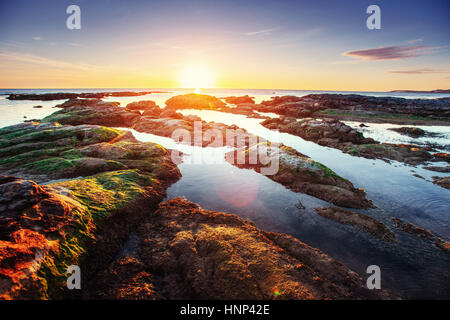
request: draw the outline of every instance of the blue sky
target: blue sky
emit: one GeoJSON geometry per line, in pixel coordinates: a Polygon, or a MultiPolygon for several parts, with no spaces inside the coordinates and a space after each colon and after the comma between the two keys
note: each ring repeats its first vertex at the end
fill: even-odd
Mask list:
{"type": "Polygon", "coordinates": [[[430,89],[450,87],[450,1],[264,1],[199,1],[137,1],[16,1],[0,2],[0,63],[4,71],[0,77],[0,87],[66,87],[113,86],[170,87],[177,86],[177,72],[189,63],[203,63],[216,74],[216,85],[222,87],[365,90],[409,89],[430,89]],[[66,7],[75,3],[81,7],[82,30],[67,30],[66,25],[66,7]],[[366,25],[366,7],[376,3],[381,9],[381,30],[367,30],[366,25]]]}

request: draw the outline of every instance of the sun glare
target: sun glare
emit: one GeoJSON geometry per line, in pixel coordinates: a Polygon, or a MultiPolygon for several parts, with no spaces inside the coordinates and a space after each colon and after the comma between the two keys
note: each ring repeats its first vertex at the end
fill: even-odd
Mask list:
{"type": "Polygon", "coordinates": [[[195,89],[195,93],[200,93],[200,88],[210,88],[214,87],[214,77],[212,72],[207,66],[199,64],[192,64],[188,66],[181,70],[179,77],[180,87],[183,88],[191,88],[195,89]]]}

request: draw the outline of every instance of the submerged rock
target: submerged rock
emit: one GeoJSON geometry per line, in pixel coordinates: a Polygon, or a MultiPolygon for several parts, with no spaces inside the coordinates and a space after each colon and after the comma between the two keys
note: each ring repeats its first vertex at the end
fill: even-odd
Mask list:
{"type": "Polygon", "coordinates": [[[439,172],[446,173],[450,173],[450,166],[425,166],[422,168],[427,170],[439,172]]]}
{"type": "Polygon", "coordinates": [[[323,217],[327,218],[342,224],[350,225],[367,232],[385,241],[391,241],[395,239],[394,233],[387,228],[384,224],[377,220],[369,216],[359,213],[335,207],[317,207],[315,209],[316,213],[323,217]]]}
{"type": "Polygon", "coordinates": [[[169,299],[364,299],[393,297],[385,292],[368,290],[365,286],[365,281],[342,264],[334,260],[318,250],[310,247],[298,240],[287,235],[262,231],[250,223],[230,214],[205,210],[195,204],[181,198],[177,198],[161,204],[158,209],[141,224],[136,232],[141,244],[136,256],[122,258],[108,269],[111,276],[100,282],[93,282],[92,289],[97,293],[95,297],[118,298],[137,298],[143,293],[144,297],[153,298],[159,294],[169,299]],[[122,272],[124,263],[133,265],[129,273],[122,272]],[[158,274],[158,287],[153,283],[158,274]],[[125,278],[118,278],[117,274],[123,274],[125,278]]]}
{"type": "Polygon", "coordinates": [[[401,229],[401,230],[417,236],[428,240],[433,240],[434,236],[430,231],[416,226],[411,223],[407,222],[404,222],[403,220],[394,217],[392,219],[396,226],[401,229]]]}
{"type": "Polygon", "coordinates": [[[420,137],[425,135],[426,133],[425,131],[419,128],[415,127],[401,127],[399,128],[392,128],[388,129],[399,133],[405,135],[412,137],[420,137]]]}
{"type": "Polygon", "coordinates": [[[433,183],[447,189],[450,189],[450,177],[441,177],[433,176],[432,179],[433,179],[433,183]]]}
{"type": "MultiPolygon", "coordinates": [[[[364,190],[355,188],[351,182],[341,177],[327,167],[317,162],[289,147],[282,145],[278,147],[271,146],[269,150],[271,159],[270,163],[279,163],[279,169],[273,174],[267,175],[267,177],[279,183],[296,192],[301,192],[340,206],[352,208],[370,208],[374,207],[371,201],[366,198],[364,190]]],[[[258,152],[254,149],[260,146],[254,145],[247,148],[234,151],[227,154],[227,160],[237,167],[253,169],[258,173],[264,167],[258,159],[257,164],[251,164],[247,155],[258,152]],[[240,157],[246,159],[243,164],[239,164],[236,160],[240,157]]]]}

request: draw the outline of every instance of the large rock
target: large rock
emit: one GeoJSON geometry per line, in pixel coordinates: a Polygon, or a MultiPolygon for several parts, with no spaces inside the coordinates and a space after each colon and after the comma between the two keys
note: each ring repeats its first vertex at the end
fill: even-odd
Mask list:
{"type": "Polygon", "coordinates": [[[243,104],[254,105],[255,103],[254,98],[247,95],[243,96],[236,97],[238,96],[232,96],[221,98],[221,99],[226,101],[227,103],[237,105],[243,104]]]}
{"type": "Polygon", "coordinates": [[[130,112],[123,108],[119,107],[119,103],[115,102],[105,102],[95,99],[72,99],[56,106],[63,109],[42,119],[43,122],[57,122],[63,124],[77,125],[84,124],[95,124],[116,127],[130,127],[134,121],[136,119],[140,117],[139,111],[130,112]]]}
{"type": "Polygon", "coordinates": [[[169,152],[159,145],[150,142],[146,143],[138,142],[130,132],[93,125],[64,126],[54,123],[40,123],[30,122],[0,129],[0,171],[12,175],[43,182],[54,179],[69,178],[90,175],[107,171],[133,169],[137,169],[146,172],[163,174],[167,177],[171,176],[176,180],[179,176],[179,172],[175,165],[171,163],[169,152]]]}
{"type": "MultiPolygon", "coordinates": [[[[296,192],[301,192],[340,206],[351,208],[369,208],[374,207],[371,201],[366,198],[364,190],[355,188],[351,182],[341,177],[327,167],[317,162],[289,147],[282,145],[278,147],[270,146],[270,152],[271,154],[268,163],[279,162],[279,169],[273,174],[266,175],[267,177],[279,183],[296,192]]],[[[253,145],[246,148],[241,149],[227,153],[227,160],[237,167],[253,169],[258,173],[266,166],[260,163],[259,157],[256,164],[251,164],[249,158],[249,154],[257,154],[258,145],[253,145]],[[246,160],[242,164],[237,161],[240,157],[246,160]]]]}
{"type": "Polygon", "coordinates": [[[192,94],[188,94],[175,96],[171,98],[166,101],[166,108],[177,109],[200,109],[215,110],[221,107],[225,107],[225,103],[219,99],[213,96],[200,94],[190,93],[192,94]]]}
{"type": "Polygon", "coordinates": [[[300,117],[308,116],[308,113],[317,116],[323,116],[322,111],[328,116],[335,115],[342,118],[362,117],[369,121],[377,120],[378,118],[392,121],[406,119],[419,121],[424,120],[431,120],[435,119],[447,121],[450,119],[450,98],[426,99],[408,99],[392,97],[378,97],[350,94],[351,95],[337,94],[311,94],[301,97],[292,96],[274,97],[269,101],[264,101],[258,106],[258,110],[264,112],[272,112],[287,116],[300,117]]]}
{"type": "Polygon", "coordinates": [[[61,297],[68,293],[65,285],[68,265],[85,263],[87,267],[83,269],[83,276],[88,278],[109,264],[139,220],[163,199],[167,187],[181,177],[179,170],[171,160],[169,152],[162,147],[153,143],[140,143],[128,132],[94,125],[64,126],[54,123],[38,123],[30,122],[0,129],[0,173],[14,174],[18,177],[0,175],[0,299],[36,299],[61,297]],[[34,180],[47,183],[39,186],[34,180]]]}
{"type": "Polygon", "coordinates": [[[136,233],[139,244],[137,251],[130,257],[124,257],[110,267],[106,273],[107,277],[89,284],[97,297],[113,299],[122,298],[133,299],[143,297],[152,299],[161,296],[171,299],[359,299],[393,297],[382,291],[370,291],[365,286],[365,282],[358,275],[320,251],[310,247],[298,240],[287,235],[262,231],[250,223],[230,214],[205,210],[195,204],[183,199],[177,198],[161,204],[158,209],[141,224],[136,233]],[[123,265],[131,265],[130,272],[123,273],[123,265]]]}
{"type": "Polygon", "coordinates": [[[315,209],[316,213],[323,217],[337,222],[343,224],[353,226],[369,233],[385,241],[392,241],[395,237],[393,233],[384,224],[377,220],[369,216],[359,213],[335,207],[319,207],[315,209]]]}
{"type": "Polygon", "coordinates": [[[144,115],[149,116],[153,116],[157,117],[159,116],[161,112],[161,108],[153,101],[149,100],[142,100],[144,101],[140,101],[129,103],[126,107],[127,110],[134,111],[138,110],[140,111],[144,111],[144,115]]]}

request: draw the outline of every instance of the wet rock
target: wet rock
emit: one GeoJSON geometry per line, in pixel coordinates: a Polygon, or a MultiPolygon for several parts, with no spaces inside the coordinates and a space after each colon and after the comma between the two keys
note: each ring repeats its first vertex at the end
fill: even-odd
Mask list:
{"type": "MultiPolygon", "coordinates": [[[[175,138],[180,136],[184,139],[184,135],[180,135],[180,133],[189,133],[189,139],[180,141],[179,142],[190,145],[216,147],[221,147],[227,145],[227,133],[230,135],[234,133],[237,135],[250,136],[244,129],[241,129],[236,126],[229,126],[222,123],[208,122],[202,121],[199,117],[190,115],[186,116],[176,112],[163,109],[164,111],[161,113],[160,118],[157,118],[142,116],[133,124],[132,128],[141,132],[145,132],[161,136],[175,138]],[[176,117],[170,114],[173,117],[164,117],[168,111],[175,113],[176,117]],[[194,132],[201,133],[201,135],[195,135],[194,132]]],[[[231,145],[237,145],[237,140],[235,138],[231,145]]]]}
{"type": "Polygon", "coordinates": [[[16,125],[0,129],[0,172],[42,182],[55,179],[70,178],[95,174],[107,171],[133,169],[137,169],[143,172],[159,173],[175,179],[179,178],[179,172],[175,165],[171,164],[169,152],[157,144],[138,142],[130,132],[93,125],[65,126],[54,123],[37,123],[33,122],[16,125]]]}
{"type": "Polygon", "coordinates": [[[0,129],[0,219],[0,299],[34,299],[61,298],[68,292],[65,284],[67,267],[72,264],[82,265],[83,275],[87,280],[108,265],[139,220],[163,199],[167,187],[180,178],[181,174],[171,159],[168,151],[153,143],[139,143],[129,132],[92,125],[64,126],[54,123],[33,123],[21,124],[0,129]],[[36,183],[34,179],[49,183],[44,186],[36,183]],[[18,177],[3,175],[15,173],[18,177]],[[58,183],[52,180],[66,178],[58,183]]]}
{"type": "MultiPolygon", "coordinates": [[[[365,190],[355,188],[351,182],[341,177],[327,167],[317,162],[289,147],[282,145],[279,147],[271,146],[268,149],[269,159],[268,163],[279,163],[279,169],[274,173],[267,175],[267,177],[279,183],[296,192],[301,192],[340,206],[352,208],[370,208],[374,207],[373,203],[365,197],[365,190]]],[[[226,156],[227,161],[236,166],[242,168],[248,168],[260,172],[265,166],[261,164],[259,158],[256,164],[252,164],[248,157],[253,153],[257,154],[259,145],[254,145],[247,148],[229,152],[226,156]],[[236,161],[240,158],[245,159],[245,161],[236,161]]]]}
{"type": "Polygon", "coordinates": [[[44,122],[57,122],[63,124],[77,125],[84,124],[95,124],[114,127],[130,127],[135,120],[140,117],[140,113],[138,111],[132,112],[120,107],[118,102],[106,102],[96,99],[74,99],[66,101],[65,103],[56,106],[62,109],[41,120],[44,122]]]}
{"type": "Polygon", "coordinates": [[[450,173],[450,166],[425,166],[422,168],[427,170],[439,172],[446,173],[450,173]]]}
{"type": "Polygon", "coordinates": [[[414,224],[404,221],[398,218],[394,217],[392,219],[396,227],[403,231],[411,234],[415,236],[429,241],[433,241],[436,246],[440,249],[446,252],[450,252],[450,242],[443,240],[439,237],[432,234],[429,230],[415,226],[414,224]]]}
{"type": "Polygon", "coordinates": [[[13,100],[39,100],[43,101],[72,99],[81,98],[92,98],[99,99],[107,97],[114,97],[135,96],[139,96],[149,94],[153,91],[147,91],[145,92],[109,92],[87,93],[55,93],[33,94],[10,94],[6,99],[13,100]]]}
{"type": "Polygon", "coordinates": [[[261,124],[269,129],[285,132],[298,136],[306,140],[312,141],[321,145],[338,149],[354,156],[359,156],[371,159],[382,159],[388,161],[393,160],[413,165],[427,162],[428,161],[440,161],[442,158],[441,154],[432,154],[428,152],[426,147],[421,147],[414,145],[398,144],[380,143],[370,138],[365,138],[362,133],[339,121],[332,119],[318,119],[306,118],[298,120],[294,118],[286,117],[281,117],[263,121],[261,124]]]}
{"type": "Polygon", "coordinates": [[[97,279],[91,293],[91,298],[114,300],[154,300],[163,298],[157,291],[155,287],[155,277],[147,271],[145,265],[135,257],[123,257],[111,264],[108,268],[97,275],[97,279]]]}
{"type": "Polygon", "coordinates": [[[432,240],[434,239],[434,235],[428,230],[418,227],[408,222],[404,222],[403,220],[394,217],[392,219],[397,227],[403,231],[428,240],[432,240]]]}
{"type": "Polygon", "coordinates": [[[415,127],[401,127],[399,128],[392,128],[388,129],[399,133],[405,135],[412,137],[421,137],[425,135],[426,133],[425,131],[419,128],[415,127]]]}
{"type": "Polygon", "coordinates": [[[441,177],[433,176],[432,179],[433,179],[433,183],[438,185],[444,188],[449,189],[450,189],[450,177],[441,177]]]}
{"type": "MultiPolygon", "coordinates": [[[[162,118],[168,118],[179,119],[183,119],[184,116],[180,113],[176,112],[176,110],[164,108],[161,113],[160,116],[162,118]]],[[[143,115],[145,116],[146,114],[144,113],[143,115]]]]}
{"type": "Polygon", "coordinates": [[[283,115],[298,117],[305,117],[312,116],[321,118],[326,117],[359,121],[402,123],[423,123],[432,122],[437,120],[444,121],[448,121],[450,117],[450,101],[448,98],[428,99],[409,99],[390,97],[377,97],[349,94],[351,95],[337,94],[312,94],[301,97],[291,96],[273,97],[257,106],[257,110],[263,112],[271,112],[283,115]]]}
{"type": "Polygon", "coordinates": [[[342,224],[349,225],[353,226],[359,229],[369,233],[385,241],[392,241],[395,237],[393,233],[384,224],[377,220],[369,216],[359,213],[350,211],[335,207],[317,207],[315,209],[316,213],[323,217],[337,222],[342,224]]]}
{"type": "Polygon", "coordinates": [[[134,111],[138,110],[140,111],[144,111],[144,115],[149,116],[153,116],[157,117],[159,116],[161,112],[161,108],[153,101],[149,100],[142,100],[144,101],[140,101],[129,103],[126,107],[127,110],[134,111]]]}
{"type": "MultiPolygon", "coordinates": [[[[120,287],[114,296],[121,296],[125,288],[132,288],[133,292],[151,292],[153,287],[152,275],[158,275],[160,280],[157,292],[170,299],[326,299],[393,298],[390,294],[378,290],[376,292],[366,289],[364,280],[341,264],[318,250],[310,247],[298,240],[286,235],[262,231],[250,223],[230,214],[205,210],[195,204],[183,199],[177,198],[161,204],[158,210],[146,219],[136,231],[140,241],[140,248],[136,257],[130,258],[133,267],[128,275],[124,274],[125,279],[118,280],[119,284],[108,282],[113,287],[120,287]],[[136,274],[146,273],[136,281],[136,274]]],[[[122,262],[119,262],[119,267],[113,267],[119,275],[122,262]]]]}
{"type": "Polygon", "coordinates": [[[254,99],[253,97],[250,97],[247,95],[243,96],[241,96],[239,97],[233,96],[222,98],[221,99],[226,101],[227,103],[236,105],[247,104],[253,105],[255,104],[254,99]]]}

